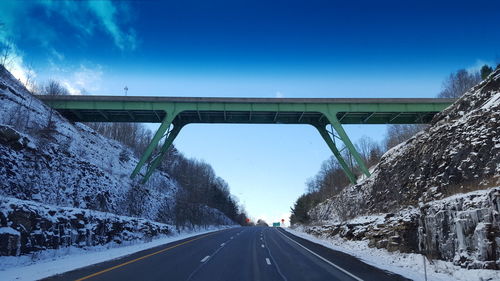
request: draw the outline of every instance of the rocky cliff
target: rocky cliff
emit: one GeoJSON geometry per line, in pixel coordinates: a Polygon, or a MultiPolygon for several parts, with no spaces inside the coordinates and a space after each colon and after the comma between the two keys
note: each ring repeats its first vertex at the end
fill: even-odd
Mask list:
{"type": "Polygon", "coordinates": [[[85,209],[57,207],[13,198],[2,198],[0,202],[0,255],[16,255],[27,254],[49,249],[57,249],[69,246],[86,247],[114,243],[119,244],[128,241],[151,239],[161,234],[166,235],[170,234],[173,230],[172,226],[144,219],[122,216],[85,209]]]}
{"type": "Polygon", "coordinates": [[[365,214],[396,211],[402,208],[444,198],[451,195],[500,185],[500,69],[490,75],[488,79],[473,88],[446,110],[435,116],[430,126],[407,141],[389,150],[375,168],[372,176],[356,185],[347,187],[337,196],[326,202],[312,212],[313,220],[342,220],[365,214]]]}
{"type": "Polygon", "coordinates": [[[361,216],[349,220],[333,222],[314,222],[321,225],[303,227],[306,232],[314,235],[328,237],[337,236],[351,240],[368,240],[370,247],[382,248],[391,251],[397,251],[411,253],[421,253],[431,258],[446,260],[465,268],[474,269],[479,268],[500,269],[500,187],[454,195],[444,199],[432,201],[415,207],[410,206],[393,213],[389,213],[361,216]]]}
{"type": "Polygon", "coordinates": [[[405,142],[387,152],[376,167],[371,177],[355,185],[347,187],[338,195],[323,202],[309,212],[314,224],[323,225],[307,230],[317,234],[328,233],[351,239],[369,239],[372,246],[408,252],[421,252],[433,257],[453,261],[461,266],[473,268],[500,268],[499,244],[500,240],[499,199],[500,171],[500,69],[496,69],[487,79],[471,89],[455,103],[435,117],[429,127],[405,142]],[[359,216],[374,215],[377,219],[359,222],[359,216]],[[481,195],[473,193],[477,189],[481,195]]]}

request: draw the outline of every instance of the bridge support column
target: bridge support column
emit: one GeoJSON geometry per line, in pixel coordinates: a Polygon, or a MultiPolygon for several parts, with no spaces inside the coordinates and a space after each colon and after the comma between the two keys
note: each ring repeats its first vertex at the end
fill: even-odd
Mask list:
{"type": "Polygon", "coordinates": [[[349,179],[351,183],[355,184],[356,182],[356,178],[354,174],[351,170],[347,163],[346,163],[332,138],[329,133],[324,126],[316,126],[320,134],[323,138],[331,150],[349,179]]]}
{"type": "MultiPolygon", "coordinates": [[[[364,174],[368,177],[371,175],[363,160],[343,128],[340,122],[337,118],[335,113],[330,113],[326,115],[332,127],[336,132],[339,138],[344,144],[353,158],[354,158],[360,170],[364,174]]],[[[356,178],[352,171],[347,164],[343,158],[340,152],[337,148],[334,139],[331,139],[336,136],[330,136],[330,135],[324,126],[316,126],[332,151],[338,160],[351,182],[351,183],[356,184],[356,178]]]]}
{"type": "Polygon", "coordinates": [[[130,177],[133,178],[139,173],[143,166],[150,157],[154,150],[158,145],[159,141],[163,138],[165,133],[170,127],[176,115],[176,113],[172,111],[166,111],[166,115],[160,126],[155,134],[152,139],[135,168],[130,177]]]}
{"type": "Polygon", "coordinates": [[[331,120],[329,116],[331,124],[336,131],[339,136],[342,140],[357,163],[362,173],[364,174],[368,177],[372,176],[371,175],[363,160],[353,144],[344,130],[340,122],[336,117],[336,115],[335,114],[331,120]]]}
{"type": "Polygon", "coordinates": [[[168,132],[168,135],[163,144],[160,152],[159,155],[154,158],[149,166],[145,175],[142,181],[142,183],[146,183],[154,171],[161,162],[161,161],[168,150],[179,133],[183,126],[184,125],[174,125],[173,129],[168,132]]]}

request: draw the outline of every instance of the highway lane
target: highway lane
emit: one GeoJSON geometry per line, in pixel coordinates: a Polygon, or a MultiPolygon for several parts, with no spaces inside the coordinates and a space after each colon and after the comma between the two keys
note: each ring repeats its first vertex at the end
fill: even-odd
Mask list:
{"type": "Polygon", "coordinates": [[[288,281],[305,280],[407,280],[400,276],[382,270],[366,264],[359,260],[346,254],[332,250],[300,238],[278,228],[258,227],[239,227],[186,239],[139,252],[123,258],[83,268],[48,278],[43,280],[191,280],[195,281],[202,280],[240,281],[253,280],[271,281],[282,280],[288,281]]]}

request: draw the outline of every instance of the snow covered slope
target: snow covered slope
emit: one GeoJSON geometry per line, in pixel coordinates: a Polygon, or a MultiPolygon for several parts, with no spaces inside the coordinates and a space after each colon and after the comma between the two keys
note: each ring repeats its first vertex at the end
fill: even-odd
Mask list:
{"type": "Polygon", "coordinates": [[[484,81],[474,87],[447,109],[435,116],[430,127],[387,152],[375,168],[371,177],[353,186],[347,187],[339,194],[319,204],[309,212],[315,227],[306,227],[305,231],[319,235],[338,236],[351,240],[367,240],[370,246],[395,251],[421,253],[429,257],[451,261],[460,266],[470,268],[500,269],[500,185],[500,68],[484,81]]]}
{"type": "Polygon", "coordinates": [[[376,167],[371,177],[356,185],[346,188],[343,192],[317,207],[311,214],[315,220],[342,220],[365,214],[396,211],[404,207],[444,198],[451,195],[500,185],[500,68],[485,80],[473,88],[447,109],[436,116],[432,122],[431,126],[407,141],[393,148],[386,153],[376,167]]]}
{"type": "MultiPolygon", "coordinates": [[[[53,111],[34,96],[6,70],[0,66],[0,196],[25,200],[56,206],[96,210],[113,214],[138,217],[174,225],[175,196],[182,188],[164,172],[156,171],[148,182],[143,185],[128,177],[138,161],[130,150],[116,141],[105,138],[83,124],[69,122],[57,113],[53,111]],[[130,157],[119,157],[127,154],[130,157]]],[[[207,218],[205,224],[235,224],[219,211],[205,206],[203,211],[207,218]]],[[[14,230],[24,235],[33,235],[19,222],[14,230]]],[[[12,221],[6,215],[0,222],[0,227],[11,227],[12,221]]],[[[0,206],[3,210],[8,206],[4,204],[0,206]]]]}
{"type": "Polygon", "coordinates": [[[92,209],[128,215],[136,215],[150,219],[155,219],[161,204],[172,205],[170,201],[178,188],[164,173],[156,172],[151,181],[141,188],[131,188],[138,185],[129,176],[138,160],[130,156],[128,161],[120,161],[120,152],[129,150],[117,142],[101,136],[83,124],[68,122],[56,112],[52,113],[53,127],[48,127],[50,109],[33,96],[6,71],[0,71],[0,191],[3,195],[61,206],[67,206],[92,209]],[[130,198],[140,199],[138,204],[146,204],[140,213],[135,207],[131,205],[130,198]]]}

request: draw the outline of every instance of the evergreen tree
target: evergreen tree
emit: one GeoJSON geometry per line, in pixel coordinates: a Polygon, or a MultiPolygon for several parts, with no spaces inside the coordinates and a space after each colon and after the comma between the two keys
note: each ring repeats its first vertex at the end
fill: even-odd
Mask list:
{"type": "Polygon", "coordinates": [[[492,67],[489,66],[485,64],[486,65],[483,65],[480,71],[481,78],[483,79],[483,80],[487,78],[490,73],[494,71],[493,70],[492,67]]]}

